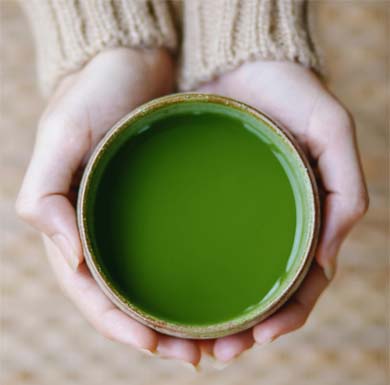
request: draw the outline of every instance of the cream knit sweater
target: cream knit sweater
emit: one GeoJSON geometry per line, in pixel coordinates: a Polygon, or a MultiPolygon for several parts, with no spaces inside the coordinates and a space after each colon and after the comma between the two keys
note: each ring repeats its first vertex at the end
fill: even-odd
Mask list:
{"type": "Polygon", "coordinates": [[[300,0],[184,0],[180,1],[154,0],[20,0],[32,25],[37,46],[38,68],[40,83],[43,93],[48,95],[65,75],[79,69],[102,50],[115,47],[165,47],[179,56],[178,89],[183,90],[190,90],[224,72],[234,68],[246,61],[258,59],[269,60],[273,59],[295,61],[308,67],[317,68],[318,62],[308,28],[307,2],[300,0]],[[181,40],[181,47],[177,44],[181,40]]]}

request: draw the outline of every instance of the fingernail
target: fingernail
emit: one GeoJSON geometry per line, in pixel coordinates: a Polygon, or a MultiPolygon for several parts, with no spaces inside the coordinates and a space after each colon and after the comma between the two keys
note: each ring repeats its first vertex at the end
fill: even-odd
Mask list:
{"type": "Polygon", "coordinates": [[[200,370],[198,365],[193,364],[187,361],[166,357],[161,356],[160,358],[167,360],[170,360],[175,362],[182,367],[188,369],[186,370],[190,370],[192,372],[197,372],[200,370]]]}
{"type": "Polygon", "coordinates": [[[234,359],[227,361],[224,362],[222,361],[217,360],[215,356],[213,355],[207,354],[209,355],[203,355],[202,358],[202,363],[207,367],[218,370],[222,370],[229,366],[233,363],[234,359]]]}
{"type": "Polygon", "coordinates": [[[216,361],[213,363],[213,367],[218,370],[221,371],[225,369],[233,363],[231,362],[224,362],[216,361]]]}
{"type": "Polygon", "coordinates": [[[325,275],[328,280],[329,281],[330,281],[334,278],[335,272],[335,266],[331,263],[326,263],[325,265],[324,263],[323,270],[325,275]]]}
{"type": "Polygon", "coordinates": [[[258,346],[259,345],[264,346],[269,344],[273,342],[276,338],[277,337],[263,336],[259,336],[261,337],[256,337],[255,340],[258,346]]]}
{"type": "Polygon", "coordinates": [[[73,271],[77,271],[78,265],[79,265],[79,261],[77,257],[73,251],[69,241],[61,234],[56,234],[52,236],[52,240],[58,248],[61,253],[65,258],[65,259],[70,267],[73,271]]]}
{"type": "Polygon", "coordinates": [[[275,340],[275,337],[271,337],[273,338],[269,338],[259,343],[259,344],[263,346],[266,345],[270,344],[271,343],[275,340]]]}
{"type": "Polygon", "coordinates": [[[199,372],[199,366],[188,362],[182,361],[178,361],[182,364],[181,365],[193,372],[199,372]]]}
{"type": "Polygon", "coordinates": [[[148,356],[154,357],[157,356],[157,353],[146,349],[140,348],[140,350],[139,348],[140,352],[148,356]]]}
{"type": "Polygon", "coordinates": [[[232,362],[237,360],[244,352],[234,353],[236,352],[227,351],[224,352],[220,352],[217,358],[215,359],[219,362],[220,362],[228,364],[232,363],[232,362]],[[221,353],[225,353],[223,354],[221,356],[221,353]]]}
{"type": "Polygon", "coordinates": [[[218,361],[217,359],[213,360],[210,364],[213,369],[222,370],[226,369],[227,367],[232,365],[237,359],[238,358],[234,357],[231,360],[227,361],[218,361]]]}

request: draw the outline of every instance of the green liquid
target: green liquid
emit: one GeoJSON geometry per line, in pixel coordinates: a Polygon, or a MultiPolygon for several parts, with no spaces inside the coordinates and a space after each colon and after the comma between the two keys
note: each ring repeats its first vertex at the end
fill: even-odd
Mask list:
{"type": "Polygon", "coordinates": [[[189,112],[169,116],[153,122],[141,132],[128,139],[113,153],[101,172],[95,187],[95,198],[90,209],[89,220],[95,252],[104,272],[116,290],[130,302],[149,314],[164,320],[185,325],[208,325],[227,321],[244,314],[263,300],[281,282],[288,272],[289,261],[296,233],[296,203],[289,179],[273,148],[245,126],[240,119],[208,111],[196,114],[189,112]]]}

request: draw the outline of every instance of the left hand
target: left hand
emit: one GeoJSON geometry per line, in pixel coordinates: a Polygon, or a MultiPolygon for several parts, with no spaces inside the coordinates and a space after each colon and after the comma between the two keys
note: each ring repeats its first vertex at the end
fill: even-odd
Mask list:
{"type": "Polygon", "coordinates": [[[251,347],[254,343],[263,344],[271,341],[282,335],[293,331],[303,326],[320,295],[334,276],[336,265],[336,257],[343,241],[353,226],[364,214],[368,207],[368,196],[359,158],[353,121],[350,115],[311,71],[295,63],[285,62],[260,61],[245,64],[235,70],[220,77],[214,81],[201,87],[198,91],[223,95],[242,101],[264,112],[292,133],[318,169],[325,195],[323,203],[323,220],[321,236],[315,259],[310,271],[299,289],[288,303],[273,315],[250,330],[234,335],[207,342],[203,345],[220,361],[229,361],[251,347]]]}
{"type": "Polygon", "coordinates": [[[20,217],[40,231],[44,238],[47,254],[58,281],[64,292],[96,330],[106,337],[131,346],[143,351],[157,353],[162,357],[185,361],[196,365],[201,357],[198,345],[192,341],[162,335],[136,321],[118,309],[103,293],[91,275],[85,263],[78,231],[74,204],[82,170],[93,149],[115,122],[141,104],[159,96],[172,92],[174,84],[175,61],[165,49],[134,49],[121,47],[104,50],[91,59],[85,66],[75,73],[67,75],[60,83],[40,120],[34,152],[23,182],[16,206],[20,217]]]}

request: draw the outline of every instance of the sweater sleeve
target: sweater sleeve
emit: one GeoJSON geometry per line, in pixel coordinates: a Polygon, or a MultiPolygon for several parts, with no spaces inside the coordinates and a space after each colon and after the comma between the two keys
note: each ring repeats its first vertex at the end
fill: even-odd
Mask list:
{"type": "Polygon", "coordinates": [[[232,69],[249,60],[284,60],[298,62],[305,66],[318,70],[319,66],[318,60],[310,34],[308,23],[308,2],[300,0],[214,0],[210,1],[196,0],[184,2],[184,40],[182,52],[182,60],[179,84],[180,90],[188,90],[193,89],[202,83],[209,81],[221,74],[232,69]]]}
{"type": "Polygon", "coordinates": [[[173,51],[176,47],[176,34],[168,3],[160,0],[20,0],[32,26],[36,42],[37,52],[37,65],[39,82],[43,94],[50,94],[62,77],[79,69],[98,53],[104,49],[118,47],[165,47],[173,51]]]}

